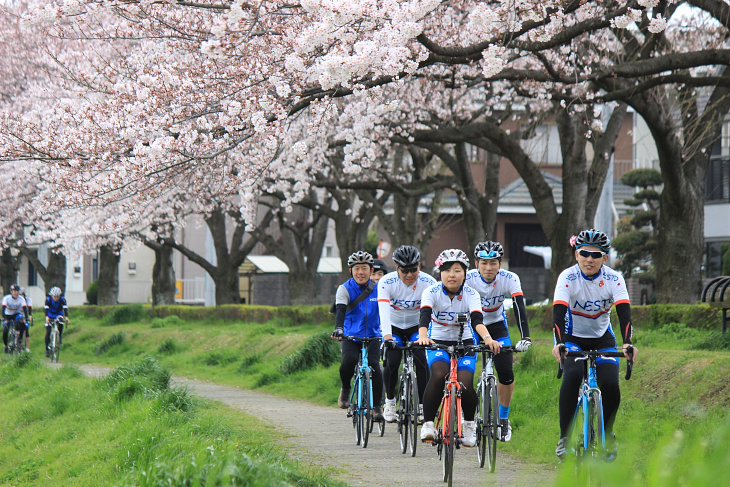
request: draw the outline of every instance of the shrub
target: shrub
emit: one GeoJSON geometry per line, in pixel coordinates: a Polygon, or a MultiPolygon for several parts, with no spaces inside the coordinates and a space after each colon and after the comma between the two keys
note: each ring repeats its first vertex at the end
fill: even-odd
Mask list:
{"type": "Polygon", "coordinates": [[[178,352],[180,348],[172,338],[168,338],[161,343],[158,348],[158,353],[170,355],[178,352]]]}
{"type": "Polygon", "coordinates": [[[112,308],[108,314],[103,319],[101,324],[104,326],[109,326],[140,321],[146,316],[145,310],[142,304],[130,304],[112,308]]]}
{"type": "Polygon", "coordinates": [[[340,352],[337,342],[331,339],[329,332],[323,332],[318,334],[311,336],[300,349],[285,358],[279,366],[279,372],[285,375],[288,375],[296,372],[313,368],[318,365],[322,365],[326,367],[335,363],[340,360],[340,352]]]}
{"type": "Polygon", "coordinates": [[[203,359],[205,364],[209,366],[227,365],[238,360],[238,356],[233,352],[226,350],[222,350],[216,351],[209,352],[205,358],[203,359]]]}
{"type": "Polygon", "coordinates": [[[100,344],[94,352],[96,356],[102,355],[114,347],[122,344],[126,341],[126,336],[124,332],[120,332],[111,335],[100,344]]]}
{"type": "Polygon", "coordinates": [[[185,323],[181,318],[175,315],[171,315],[163,318],[153,318],[151,327],[153,328],[172,327],[176,327],[180,326],[185,323]]]}
{"type": "Polygon", "coordinates": [[[86,294],[87,302],[92,305],[98,305],[98,280],[93,280],[89,285],[87,289],[86,294]]]}

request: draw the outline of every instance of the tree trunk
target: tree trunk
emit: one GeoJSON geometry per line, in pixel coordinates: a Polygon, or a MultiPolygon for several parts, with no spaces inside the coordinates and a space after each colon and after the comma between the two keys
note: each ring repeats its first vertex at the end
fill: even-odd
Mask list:
{"type": "Polygon", "coordinates": [[[118,305],[119,277],[118,272],[121,246],[113,244],[105,244],[99,248],[99,267],[98,290],[98,305],[118,305]]]}
{"type": "Polygon", "coordinates": [[[173,265],[173,248],[167,245],[154,242],[145,241],[145,245],[150,248],[155,252],[155,261],[152,274],[152,287],[151,289],[153,306],[175,304],[175,297],[176,283],[173,265]]]}
{"type": "Polygon", "coordinates": [[[39,258],[36,251],[22,246],[20,250],[23,255],[31,262],[43,281],[46,295],[52,287],[56,286],[60,288],[63,294],[65,294],[65,287],[67,264],[66,256],[62,253],[55,253],[52,249],[48,249],[48,258],[45,266],[39,258]]]}
{"type": "Polygon", "coordinates": [[[8,295],[10,286],[17,283],[19,267],[19,265],[17,257],[13,256],[10,248],[6,248],[2,250],[2,254],[0,257],[0,282],[2,285],[4,293],[8,295]]]}

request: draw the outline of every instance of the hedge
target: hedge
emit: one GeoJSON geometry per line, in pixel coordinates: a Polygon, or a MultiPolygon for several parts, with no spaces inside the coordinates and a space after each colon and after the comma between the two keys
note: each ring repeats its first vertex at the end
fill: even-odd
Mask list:
{"type": "MultiPolygon", "coordinates": [[[[224,320],[239,322],[260,323],[271,321],[277,321],[283,325],[289,324],[296,325],[307,323],[334,323],[334,316],[329,313],[329,305],[283,306],[278,307],[250,305],[224,305],[212,307],[177,305],[155,306],[143,305],[148,318],[162,318],[173,315],[189,321],[224,320]]],[[[691,328],[706,329],[718,329],[721,325],[722,311],[703,303],[692,305],[670,304],[632,305],[632,323],[635,328],[658,328],[670,323],[682,323],[691,328]]],[[[552,329],[552,306],[527,306],[526,311],[530,328],[552,329]]],[[[111,313],[112,309],[132,305],[100,306],[87,306],[71,307],[70,314],[80,314],[92,318],[101,319],[111,313]]],[[[508,321],[514,326],[514,316],[512,311],[507,311],[508,321]]],[[[618,325],[616,313],[612,312],[611,317],[614,327],[618,325]]]]}
{"type": "MultiPolygon", "coordinates": [[[[722,327],[722,310],[713,308],[704,303],[693,305],[675,304],[631,305],[632,324],[636,328],[644,328],[649,329],[658,328],[670,323],[684,323],[687,327],[707,330],[722,327]]],[[[526,312],[530,328],[552,329],[552,306],[527,306],[526,312]]],[[[615,312],[611,312],[611,320],[614,327],[618,326],[618,320],[615,312]]],[[[513,325],[514,319],[512,311],[508,311],[508,321],[513,325]]]]}
{"type": "MultiPolygon", "coordinates": [[[[149,319],[177,316],[186,321],[224,320],[238,322],[261,323],[275,320],[283,324],[297,325],[307,323],[320,323],[331,322],[334,326],[334,317],[329,312],[329,305],[306,306],[283,306],[279,307],[250,305],[224,305],[212,307],[177,305],[170,305],[160,306],[142,305],[149,319]]],[[[79,314],[91,318],[102,319],[115,309],[127,306],[139,306],[139,305],[98,306],[87,305],[76,307],[71,307],[69,311],[70,315],[79,314]]]]}

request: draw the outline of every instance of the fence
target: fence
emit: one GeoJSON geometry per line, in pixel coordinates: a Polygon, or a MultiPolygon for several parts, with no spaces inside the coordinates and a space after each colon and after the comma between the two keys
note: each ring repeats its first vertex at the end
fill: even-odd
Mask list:
{"type": "Polygon", "coordinates": [[[193,279],[184,279],[176,281],[176,287],[175,302],[181,304],[204,304],[205,300],[205,278],[195,278],[193,279]]]}

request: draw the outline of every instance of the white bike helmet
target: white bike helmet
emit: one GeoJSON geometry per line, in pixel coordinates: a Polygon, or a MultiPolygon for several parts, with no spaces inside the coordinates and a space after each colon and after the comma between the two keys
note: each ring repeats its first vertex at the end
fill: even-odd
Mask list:
{"type": "Polygon", "coordinates": [[[467,254],[463,251],[459,249],[448,249],[441,252],[435,261],[435,265],[440,268],[445,264],[451,262],[459,262],[464,265],[467,270],[469,267],[469,260],[467,254]]]}

